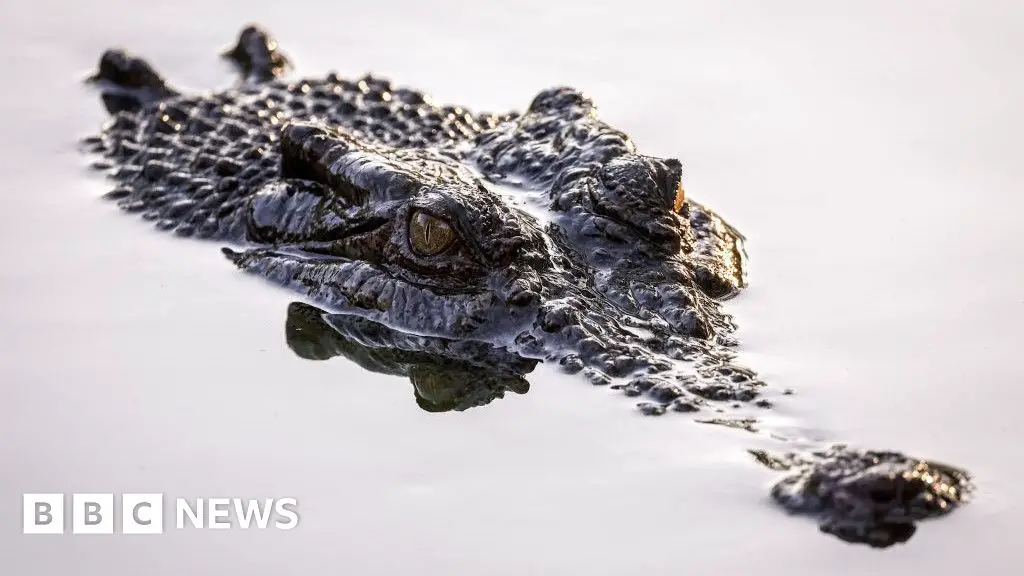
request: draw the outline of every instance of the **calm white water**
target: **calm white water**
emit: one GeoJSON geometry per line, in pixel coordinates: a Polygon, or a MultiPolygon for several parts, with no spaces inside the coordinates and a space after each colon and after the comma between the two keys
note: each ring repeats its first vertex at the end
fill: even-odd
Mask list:
{"type": "Polygon", "coordinates": [[[1024,320],[1024,265],[1020,232],[1024,82],[1019,67],[1021,9],[1010,2],[784,1],[578,3],[510,2],[489,6],[456,2],[232,2],[38,2],[0,5],[7,85],[0,93],[0,175],[5,209],[0,214],[0,322],[4,334],[0,370],[0,574],[670,574],[806,574],[1007,573],[1021,514],[1020,326],[1024,320]],[[641,418],[626,399],[539,371],[529,393],[460,414],[428,414],[416,408],[408,382],[364,372],[340,359],[318,364],[298,359],[284,346],[283,323],[290,296],[233,270],[214,245],[169,238],[97,199],[104,185],[84,169],[73,143],[103,122],[102,106],[78,83],[105,48],[119,43],[149,57],[177,85],[196,88],[225,86],[230,78],[214,54],[249,20],[268,26],[305,74],[375,72],[477,109],[523,108],[542,87],[568,83],[587,89],[609,121],[630,133],[645,152],[683,159],[689,194],[717,209],[749,237],[752,289],[731,305],[742,327],[743,359],[775,385],[799,390],[778,412],[835,439],[929,456],[967,467],[979,477],[978,501],[943,521],[924,524],[909,544],[879,553],[818,535],[812,522],[784,517],[766,499],[771,474],[747,461],[752,436],[672,418],[641,418]],[[21,493],[48,492],[164,492],[172,496],[295,496],[302,522],[294,531],[171,532],[160,536],[21,536],[21,493]]]}

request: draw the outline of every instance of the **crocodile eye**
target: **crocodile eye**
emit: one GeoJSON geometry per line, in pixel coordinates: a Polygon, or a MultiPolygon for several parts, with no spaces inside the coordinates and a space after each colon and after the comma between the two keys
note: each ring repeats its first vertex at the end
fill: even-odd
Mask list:
{"type": "Polygon", "coordinates": [[[455,239],[455,231],[447,222],[424,212],[417,211],[412,216],[409,226],[409,237],[412,250],[419,256],[433,256],[439,254],[451,245],[455,239]]]}

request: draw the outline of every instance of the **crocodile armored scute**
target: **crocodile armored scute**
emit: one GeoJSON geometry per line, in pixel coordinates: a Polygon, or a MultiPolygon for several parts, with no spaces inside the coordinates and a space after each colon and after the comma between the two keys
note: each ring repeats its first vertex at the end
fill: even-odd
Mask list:
{"type": "MultiPolygon", "coordinates": [[[[349,79],[338,76],[285,80],[292,64],[266,32],[250,25],[225,54],[241,71],[241,81],[230,89],[187,95],[167,82],[149,62],[120,49],[106,51],[93,78],[112,117],[99,134],[84,140],[115,184],[106,197],[177,235],[225,242],[224,253],[237,267],[289,288],[322,308],[297,303],[289,307],[286,338],[293,352],[311,360],[343,355],[367,369],[409,377],[419,405],[429,411],[463,410],[530,389],[524,376],[539,362],[547,362],[638,401],[642,414],[709,413],[699,421],[756,432],[759,411],[772,405],[770,388],[751,370],[735,363],[735,323],[722,304],[747,284],[743,236],[718,215],[683,192],[681,162],[643,154],[626,134],[599,119],[594,103],[579,90],[561,86],[540,91],[523,113],[475,113],[464,107],[436,104],[425,94],[372,75],[349,79]]],[[[788,510],[817,517],[822,529],[845,539],[883,546],[909,538],[916,520],[943,515],[964,501],[971,488],[967,474],[957,469],[897,454],[837,448],[781,457],[757,454],[763,464],[790,473],[772,490],[776,501],[788,510]]]]}

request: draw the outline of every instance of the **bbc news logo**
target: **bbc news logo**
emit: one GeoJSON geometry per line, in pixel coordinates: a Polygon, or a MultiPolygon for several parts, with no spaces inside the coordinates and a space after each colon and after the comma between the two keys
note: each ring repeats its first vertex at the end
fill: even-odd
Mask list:
{"type": "Polygon", "coordinates": [[[199,529],[269,529],[291,530],[299,524],[296,498],[243,499],[239,498],[173,498],[173,523],[165,516],[164,495],[157,493],[121,494],[117,514],[114,493],[72,493],[70,511],[65,508],[65,495],[61,493],[23,494],[23,533],[28,534],[61,534],[65,532],[67,517],[70,517],[71,532],[75,534],[115,534],[115,522],[119,518],[120,532],[126,534],[161,534],[167,525],[179,530],[189,527],[199,529]]]}

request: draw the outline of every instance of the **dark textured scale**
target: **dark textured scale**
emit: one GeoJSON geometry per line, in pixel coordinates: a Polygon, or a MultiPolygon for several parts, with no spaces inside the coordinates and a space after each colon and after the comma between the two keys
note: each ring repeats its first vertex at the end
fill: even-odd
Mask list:
{"type": "Polygon", "coordinates": [[[217,234],[219,227],[219,223],[217,219],[213,217],[207,217],[196,229],[195,236],[202,238],[212,238],[217,234]]]}
{"type": "Polygon", "coordinates": [[[186,187],[192,180],[192,176],[190,173],[182,171],[175,171],[166,175],[164,181],[167,186],[174,187],[186,187]]]}
{"type": "Polygon", "coordinates": [[[174,164],[158,160],[148,160],[142,168],[142,176],[148,180],[153,181],[158,181],[175,168],[174,164]]]}
{"type": "Polygon", "coordinates": [[[226,193],[230,194],[238,189],[240,185],[240,181],[239,178],[233,177],[225,177],[218,180],[216,186],[217,193],[226,193]]]}
{"type": "Polygon", "coordinates": [[[394,91],[393,95],[397,101],[410,105],[415,105],[424,103],[424,98],[422,93],[417,91],[406,89],[399,89],[394,91]]]}
{"type": "Polygon", "coordinates": [[[372,105],[367,107],[367,113],[370,118],[377,119],[382,119],[387,117],[391,114],[391,110],[388,106],[380,104],[372,105]]]}
{"type": "Polygon", "coordinates": [[[132,188],[121,187],[117,187],[110,190],[106,193],[104,195],[105,198],[111,200],[119,200],[128,197],[132,192],[132,188]]]}
{"type": "Polygon", "coordinates": [[[142,151],[142,147],[138,144],[134,142],[122,139],[117,141],[115,145],[110,148],[108,152],[110,156],[114,157],[115,159],[126,160],[137,155],[142,151]]]}
{"type": "Polygon", "coordinates": [[[223,157],[218,159],[214,166],[214,170],[219,176],[226,177],[238,174],[245,166],[242,162],[231,157],[223,157]]]}
{"type": "Polygon", "coordinates": [[[211,170],[217,163],[219,159],[218,155],[202,152],[197,154],[192,163],[192,168],[199,172],[203,172],[211,170]]]}
{"type": "Polygon", "coordinates": [[[193,230],[201,226],[206,221],[210,214],[209,210],[210,206],[204,203],[200,203],[188,216],[185,221],[186,224],[190,226],[193,230]]]}
{"type": "Polygon", "coordinates": [[[125,164],[115,169],[112,175],[114,179],[122,181],[126,183],[133,181],[139,176],[143,168],[137,164],[125,164]]]}
{"type": "Polygon", "coordinates": [[[350,101],[344,101],[337,105],[334,109],[334,113],[335,113],[341,116],[350,116],[354,115],[358,111],[358,107],[354,103],[350,101]]]}
{"type": "Polygon", "coordinates": [[[138,119],[135,115],[125,112],[121,112],[114,115],[109,124],[108,131],[120,133],[123,135],[130,133],[134,133],[138,128],[139,124],[138,119]]]}

